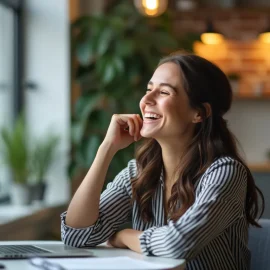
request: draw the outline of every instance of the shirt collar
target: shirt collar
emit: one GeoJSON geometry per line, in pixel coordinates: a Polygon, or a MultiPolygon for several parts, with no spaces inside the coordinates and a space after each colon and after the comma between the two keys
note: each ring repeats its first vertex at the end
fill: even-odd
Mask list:
{"type": "Polygon", "coordinates": [[[161,170],[160,179],[161,187],[164,188],[164,170],[163,166],[161,170]]]}

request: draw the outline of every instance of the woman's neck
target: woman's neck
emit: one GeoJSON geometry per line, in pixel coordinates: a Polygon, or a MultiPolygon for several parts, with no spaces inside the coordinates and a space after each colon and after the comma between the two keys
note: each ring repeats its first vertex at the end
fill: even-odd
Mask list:
{"type": "Polygon", "coordinates": [[[177,179],[176,180],[177,176],[176,172],[179,167],[181,163],[181,158],[184,152],[186,144],[181,144],[177,143],[179,144],[161,144],[162,154],[163,163],[164,167],[164,176],[165,184],[171,187],[177,179]]]}

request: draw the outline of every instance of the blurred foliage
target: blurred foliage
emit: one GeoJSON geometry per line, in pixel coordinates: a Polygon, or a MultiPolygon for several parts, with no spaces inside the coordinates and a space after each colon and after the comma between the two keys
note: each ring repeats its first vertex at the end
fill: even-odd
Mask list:
{"type": "Polygon", "coordinates": [[[232,73],[228,73],[227,76],[229,80],[236,80],[236,81],[240,80],[241,76],[240,74],[235,72],[230,72],[232,73]]]}
{"type": "Polygon", "coordinates": [[[29,157],[28,136],[25,123],[25,120],[23,116],[20,116],[16,121],[13,129],[11,130],[4,128],[1,129],[1,136],[3,148],[3,151],[0,151],[3,153],[4,163],[8,165],[11,171],[14,182],[20,184],[26,184],[29,178],[30,173],[29,164],[29,157]]]}
{"type": "MultiPolygon", "coordinates": [[[[120,1],[105,14],[86,16],[81,17],[71,25],[73,66],[76,79],[80,86],[81,93],[76,102],[72,117],[72,148],[69,172],[71,178],[88,169],[92,163],[99,146],[104,138],[113,113],[139,113],[139,102],[146,90],[146,86],[161,57],[179,48],[179,42],[172,33],[171,18],[169,12],[155,18],[144,17],[139,14],[131,1],[120,1]]],[[[127,163],[134,156],[134,144],[127,148],[117,153],[112,162],[106,180],[111,180],[127,163]]],[[[183,47],[189,49],[190,42],[185,38],[183,47]]]]}
{"type": "Polygon", "coordinates": [[[37,182],[44,181],[45,176],[53,160],[57,145],[59,141],[59,137],[55,135],[51,135],[47,134],[44,138],[35,139],[31,139],[27,131],[27,127],[24,115],[20,114],[11,129],[9,128],[3,127],[0,132],[1,152],[3,157],[3,161],[10,169],[14,183],[23,184],[29,184],[29,180],[32,178],[37,182]]]}
{"type": "Polygon", "coordinates": [[[45,181],[46,174],[53,160],[56,150],[60,138],[58,136],[54,135],[47,135],[46,137],[38,140],[34,143],[34,146],[31,152],[31,160],[30,164],[31,168],[31,174],[35,181],[35,183],[40,183],[45,181]]]}

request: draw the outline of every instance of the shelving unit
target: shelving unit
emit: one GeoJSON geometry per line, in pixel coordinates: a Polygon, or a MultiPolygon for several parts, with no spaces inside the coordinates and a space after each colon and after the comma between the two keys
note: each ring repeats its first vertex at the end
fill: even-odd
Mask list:
{"type": "Polygon", "coordinates": [[[261,101],[267,100],[270,101],[270,95],[260,96],[250,95],[246,95],[236,94],[238,95],[234,95],[233,99],[238,101],[239,100],[245,100],[250,101],[254,100],[261,101]]]}
{"type": "Polygon", "coordinates": [[[270,160],[269,162],[263,163],[254,163],[248,164],[248,166],[252,173],[253,172],[268,173],[270,173],[270,160]]]}

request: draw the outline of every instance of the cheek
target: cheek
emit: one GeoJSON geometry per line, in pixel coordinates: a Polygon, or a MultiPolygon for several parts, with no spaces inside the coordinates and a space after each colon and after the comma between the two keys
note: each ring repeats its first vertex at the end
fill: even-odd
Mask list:
{"type": "Polygon", "coordinates": [[[183,119],[188,117],[189,112],[187,108],[184,103],[179,102],[175,102],[170,100],[166,100],[160,104],[160,107],[162,107],[162,110],[167,112],[171,117],[175,119],[175,118],[179,120],[183,120],[183,119]]]}
{"type": "Polygon", "coordinates": [[[175,112],[177,109],[176,103],[175,105],[174,102],[171,101],[173,100],[165,99],[161,101],[160,101],[158,105],[162,112],[163,111],[171,114],[175,114],[175,112]]]}

